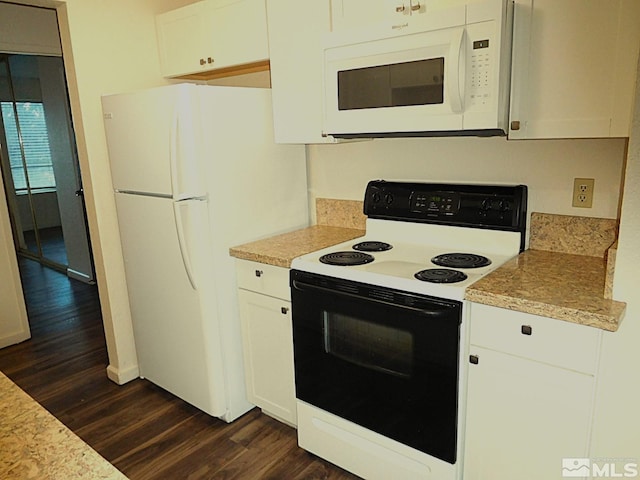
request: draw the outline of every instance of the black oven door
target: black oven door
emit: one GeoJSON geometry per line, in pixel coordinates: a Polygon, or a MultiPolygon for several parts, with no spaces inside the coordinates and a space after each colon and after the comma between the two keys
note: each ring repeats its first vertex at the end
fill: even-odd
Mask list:
{"type": "Polygon", "coordinates": [[[460,302],[440,299],[293,270],[291,279],[296,395],[298,399],[423,452],[453,464],[456,460],[459,338],[462,306],[460,302]]]}

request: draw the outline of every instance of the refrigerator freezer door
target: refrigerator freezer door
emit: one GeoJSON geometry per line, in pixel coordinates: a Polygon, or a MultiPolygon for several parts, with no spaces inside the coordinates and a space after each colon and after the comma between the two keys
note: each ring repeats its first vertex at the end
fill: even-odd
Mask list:
{"type": "Polygon", "coordinates": [[[115,190],[145,193],[170,197],[177,199],[195,197],[204,195],[202,183],[200,141],[199,107],[195,93],[196,85],[178,84],[132,93],[107,96],[102,97],[104,121],[109,153],[113,186],[115,190]]]}
{"type": "Polygon", "coordinates": [[[211,348],[219,339],[214,313],[215,292],[207,273],[211,261],[206,258],[207,220],[207,204],[203,201],[176,202],[166,198],[116,193],[116,201],[135,339],[141,376],[169,391],[213,416],[223,416],[226,411],[225,389],[219,348],[211,348]],[[176,217],[182,225],[176,226],[176,217]]]}

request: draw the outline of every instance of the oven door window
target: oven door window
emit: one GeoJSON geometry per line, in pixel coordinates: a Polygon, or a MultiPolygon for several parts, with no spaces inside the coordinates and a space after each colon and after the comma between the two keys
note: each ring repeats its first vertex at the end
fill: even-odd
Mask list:
{"type": "Polygon", "coordinates": [[[338,109],[343,110],[420,105],[429,105],[442,104],[444,100],[444,57],[430,59],[347,70],[337,71],[338,93],[338,109]]]}
{"type": "Polygon", "coordinates": [[[410,378],[412,374],[414,353],[414,340],[411,332],[346,315],[324,311],[324,348],[326,353],[358,366],[402,378],[410,378]]]}
{"type": "Polygon", "coordinates": [[[292,286],[294,348],[296,395],[302,401],[450,463],[455,463],[456,451],[459,337],[461,310],[461,302],[445,301],[300,272],[292,270],[292,286]],[[322,279],[316,285],[311,277],[322,279]]]}

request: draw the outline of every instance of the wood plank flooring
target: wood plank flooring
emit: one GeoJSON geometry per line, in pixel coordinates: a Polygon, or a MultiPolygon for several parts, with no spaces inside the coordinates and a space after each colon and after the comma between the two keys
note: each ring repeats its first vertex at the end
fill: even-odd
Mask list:
{"type": "Polygon", "coordinates": [[[303,480],[310,479],[353,480],[357,477],[297,447],[295,430],[263,414],[256,408],[230,425],[213,418],[148,382],[138,379],[121,387],[108,380],[105,371],[108,361],[96,287],[83,284],[27,259],[20,259],[21,268],[32,335],[32,340],[0,350],[0,370],[132,480],[269,479],[303,480]]]}

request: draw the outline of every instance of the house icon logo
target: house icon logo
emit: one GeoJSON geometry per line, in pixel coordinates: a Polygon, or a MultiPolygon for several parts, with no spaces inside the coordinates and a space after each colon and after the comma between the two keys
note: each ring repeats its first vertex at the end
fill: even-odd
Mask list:
{"type": "Polygon", "coordinates": [[[586,458],[562,458],[562,477],[586,477],[590,476],[591,472],[591,464],[590,459],[586,458]]]}

